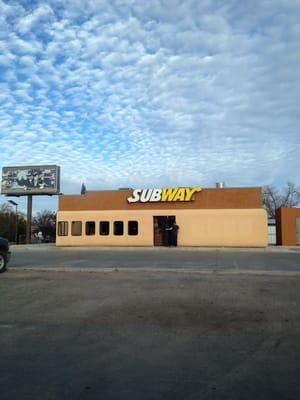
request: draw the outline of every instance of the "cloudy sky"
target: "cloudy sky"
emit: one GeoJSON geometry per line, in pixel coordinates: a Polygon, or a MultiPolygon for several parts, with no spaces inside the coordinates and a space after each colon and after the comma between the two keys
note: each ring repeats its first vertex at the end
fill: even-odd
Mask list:
{"type": "MultiPolygon", "coordinates": [[[[62,171],[62,193],[79,193],[82,181],[89,190],[125,187],[153,187],[198,185],[208,187],[221,180],[230,186],[284,185],[287,179],[299,184],[300,154],[300,0],[98,0],[0,1],[0,167],[33,164],[59,164],[62,171]]],[[[39,208],[56,203],[47,197],[38,200],[39,208]]]]}

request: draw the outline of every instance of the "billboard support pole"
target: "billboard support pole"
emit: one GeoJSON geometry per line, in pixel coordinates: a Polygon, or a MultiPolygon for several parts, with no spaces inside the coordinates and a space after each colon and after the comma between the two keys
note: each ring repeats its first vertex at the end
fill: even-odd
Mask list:
{"type": "Polygon", "coordinates": [[[32,214],[32,195],[28,195],[27,198],[27,216],[26,233],[26,244],[31,244],[31,232],[32,214]]]}

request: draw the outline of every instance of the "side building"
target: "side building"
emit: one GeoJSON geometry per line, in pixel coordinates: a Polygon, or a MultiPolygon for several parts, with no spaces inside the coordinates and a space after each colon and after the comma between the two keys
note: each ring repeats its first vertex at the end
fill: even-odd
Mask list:
{"type": "Polygon", "coordinates": [[[277,244],[284,246],[300,246],[300,208],[295,208],[281,207],[276,210],[277,237],[277,244]]]}
{"type": "Polygon", "coordinates": [[[262,207],[262,194],[260,188],[174,188],[168,189],[98,191],[91,191],[81,195],[59,195],[59,204],[57,216],[57,246],[164,246],[168,244],[167,233],[168,228],[174,224],[179,227],[177,241],[177,246],[258,247],[266,247],[268,240],[267,217],[266,211],[262,207]]]}

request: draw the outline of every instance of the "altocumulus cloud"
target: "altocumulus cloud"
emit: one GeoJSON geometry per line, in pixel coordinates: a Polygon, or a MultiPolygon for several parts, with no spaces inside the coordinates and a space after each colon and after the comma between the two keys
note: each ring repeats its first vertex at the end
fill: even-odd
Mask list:
{"type": "Polygon", "coordinates": [[[62,166],[63,191],[78,191],[83,180],[89,189],[104,188],[182,185],[212,185],[220,179],[231,185],[283,184],[287,179],[296,181],[300,165],[299,105],[300,81],[300,2],[293,0],[252,0],[242,2],[237,0],[155,0],[151,1],[129,0],[73,0],[38,2],[0,0],[0,166],[42,163],[56,163],[62,166]]]}

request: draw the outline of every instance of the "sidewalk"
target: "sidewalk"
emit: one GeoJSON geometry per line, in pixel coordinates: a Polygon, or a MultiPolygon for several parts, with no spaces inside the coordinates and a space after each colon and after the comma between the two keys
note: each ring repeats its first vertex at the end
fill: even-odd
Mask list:
{"type": "MultiPolygon", "coordinates": [[[[41,251],[45,250],[50,251],[70,250],[70,251],[74,250],[78,251],[79,250],[86,251],[90,250],[94,251],[96,250],[103,251],[107,250],[122,251],[134,251],[132,250],[138,251],[142,250],[155,251],[159,251],[168,249],[169,248],[162,246],[150,247],[140,247],[142,246],[131,247],[127,246],[125,247],[109,246],[111,247],[103,246],[74,246],[62,247],[58,246],[54,243],[43,243],[39,244],[23,244],[17,245],[13,244],[9,246],[12,252],[28,250],[29,251],[41,251]]],[[[284,252],[293,251],[300,252],[300,246],[269,246],[265,248],[252,248],[244,247],[246,248],[236,247],[182,247],[178,247],[169,249],[169,250],[173,252],[177,250],[184,251],[225,251],[234,251],[241,252],[245,251],[250,252],[284,252]]]]}

